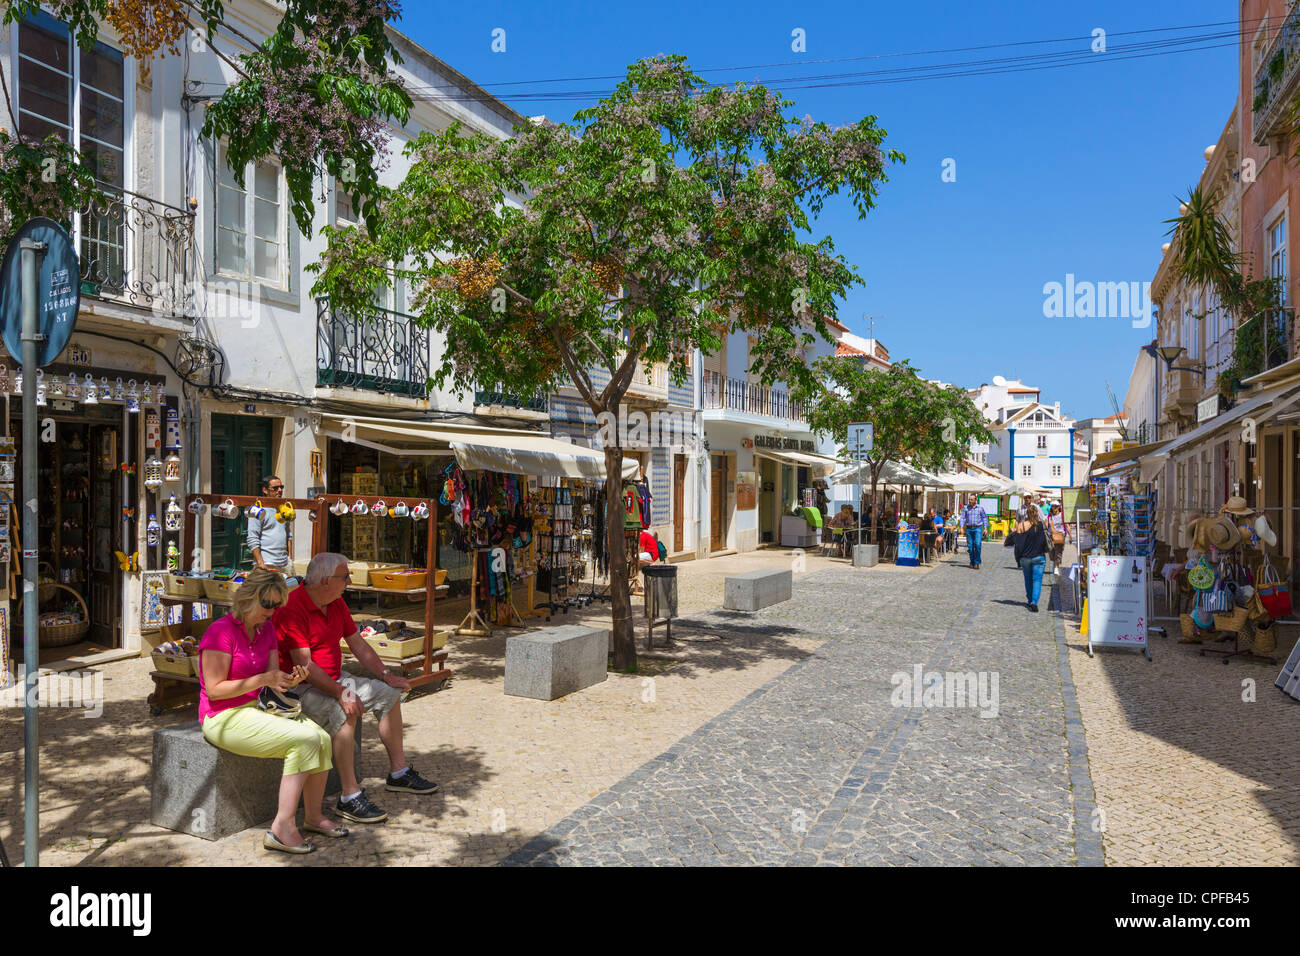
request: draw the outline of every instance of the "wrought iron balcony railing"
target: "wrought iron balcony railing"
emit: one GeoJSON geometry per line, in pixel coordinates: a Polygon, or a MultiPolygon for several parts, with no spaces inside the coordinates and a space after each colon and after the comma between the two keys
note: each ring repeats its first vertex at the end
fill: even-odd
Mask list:
{"type": "Polygon", "coordinates": [[[547,400],[545,395],[540,394],[527,398],[515,394],[493,389],[480,389],[475,391],[475,405],[493,405],[542,412],[547,411],[547,400]]]}
{"type": "Polygon", "coordinates": [[[194,213],[102,182],[94,199],[73,217],[73,230],[81,262],[82,294],[108,300],[117,300],[165,315],[190,317],[194,315],[195,244],[194,213]]]}
{"type": "Polygon", "coordinates": [[[1288,119],[1289,107],[1297,88],[1296,80],[1300,73],[1300,4],[1292,7],[1260,61],[1254,77],[1253,122],[1253,137],[1256,143],[1263,144],[1270,135],[1281,132],[1288,119]]]}
{"type": "Polygon", "coordinates": [[[703,373],[703,409],[725,409],[793,421],[805,421],[804,409],[783,390],[724,376],[719,372],[706,369],[703,373]]]}
{"type": "Polygon", "coordinates": [[[420,398],[427,397],[429,373],[429,347],[427,330],[418,325],[412,316],[377,308],[359,316],[333,307],[327,297],[317,298],[317,386],[345,387],[420,398]]]}

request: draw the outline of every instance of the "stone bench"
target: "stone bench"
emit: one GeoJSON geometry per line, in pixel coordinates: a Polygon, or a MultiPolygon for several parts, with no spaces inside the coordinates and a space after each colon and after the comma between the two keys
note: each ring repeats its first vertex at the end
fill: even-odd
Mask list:
{"type": "Polygon", "coordinates": [[[792,596],[792,570],[767,569],[753,571],[726,577],[724,581],[724,601],[724,609],[751,612],[789,600],[792,596]]]}
{"type": "Polygon", "coordinates": [[[574,625],[561,625],[507,638],[505,665],[505,694],[550,701],[607,680],[611,629],[574,625]]]}
{"type": "MultiPolygon", "coordinates": [[[[151,822],[157,826],[215,841],[272,819],[276,812],[284,760],[241,756],[216,747],[204,739],[198,722],[154,731],[151,791],[151,822]]],[[[330,769],[325,792],[331,794],[341,791],[337,769],[330,769]]],[[[359,769],[363,721],[358,721],[354,758],[359,769]]]]}

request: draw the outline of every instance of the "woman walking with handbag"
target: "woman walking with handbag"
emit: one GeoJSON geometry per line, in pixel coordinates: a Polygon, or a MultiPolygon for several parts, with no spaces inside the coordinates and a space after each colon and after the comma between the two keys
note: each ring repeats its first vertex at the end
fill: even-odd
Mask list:
{"type": "Polygon", "coordinates": [[[1040,595],[1048,542],[1043,519],[1037,508],[1028,508],[1025,519],[1015,526],[1014,556],[1023,571],[1028,610],[1035,613],[1039,610],[1037,605],[1040,595]]]}
{"type": "Polygon", "coordinates": [[[1062,560],[1064,547],[1069,538],[1069,529],[1064,517],[1061,504],[1053,502],[1047,520],[1047,531],[1050,536],[1049,548],[1050,568],[1049,573],[1054,575],[1058,573],[1062,560]]]}

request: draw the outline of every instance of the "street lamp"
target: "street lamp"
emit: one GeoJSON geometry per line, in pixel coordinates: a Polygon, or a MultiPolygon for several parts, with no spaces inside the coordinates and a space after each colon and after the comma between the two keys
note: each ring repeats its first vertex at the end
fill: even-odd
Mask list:
{"type": "Polygon", "coordinates": [[[1163,346],[1156,349],[1160,356],[1165,362],[1169,371],[1186,371],[1198,373],[1203,377],[1207,374],[1204,364],[1198,365],[1175,366],[1174,364],[1185,351],[1184,347],[1174,346],[1163,346]]]}

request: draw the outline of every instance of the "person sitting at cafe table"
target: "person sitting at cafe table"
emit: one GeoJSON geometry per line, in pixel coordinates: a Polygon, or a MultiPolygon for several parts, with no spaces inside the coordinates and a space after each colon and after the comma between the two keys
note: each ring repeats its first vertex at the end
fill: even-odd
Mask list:
{"type": "Polygon", "coordinates": [[[273,570],[253,570],[233,595],[232,611],[207,627],[199,646],[199,718],[203,735],[213,745],[239,755],[284,759],[276,816],[263,839],[264,847],[298,855],[314,851],[296,827],[296,811],[300,796],[304,805],[304,829],[333,838],[347,837],[348,831],[321,815],[327,771],[332,767],[329,735],[310,720],[290,718],[259,709],[259,693],[265,688],[284,693],[307,679],[307,667],[291,665],[282,672],[276,629],[270,617],[285,602],[288,591],[283,578],[273,570]]]}
{"type": "Polygon", "coordinates": [[[303,585],[292,592],[274,619],[279,638],[281,665],[308,667],[308,685],[300,692],[302,711],[325,730],[332,742],[333,758],[343,790],[335,809],[340,816],[359,823],[377,823],[387,819],[387,813],[372,803],[359,784],[354,763],[354,743],[358,721],[365,712],[373,713],[379,721],[379,735],[387,751],[391,768],[384,789],[423,795],[438,791],[437,783],[425,779],[409,766],[404,750],[400,692],[412,686],[406,678],[390,673],[373,648],[362,638],[343,597],[351,577],[345,555],[326,552],[316,554],[308,565],[303,585]],[[342,672],[342,644],[344,640],[361,666],[376,676],[370,677],[342,672]]]}

